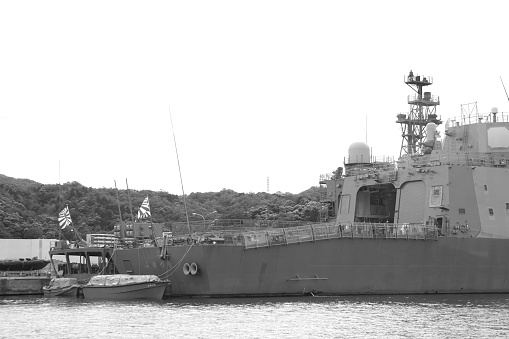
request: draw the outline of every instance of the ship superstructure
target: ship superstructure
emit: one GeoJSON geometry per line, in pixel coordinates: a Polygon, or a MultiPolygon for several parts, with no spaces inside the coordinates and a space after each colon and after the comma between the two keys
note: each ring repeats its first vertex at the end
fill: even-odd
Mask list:
{"type": "Polygon", "coordinates": [[[345,162],[345,176],[330,183],[335,192],[338,209],[337,222],[360,222],[419,223],[436,226],[441,236],[458,237],[490,237],[509,238],[509,232],[509,125],[508,116],[502,114],[497,117],[498,110],[494,107],[491,113],[485,116],[475,113],[448,120],[445,125],[445,137],[443,141],[438,138],[437,125],[441,123],[434,111],[440,100],[426,92],[421,96],[423,86],[432,84],[431,77],[413,76],[412,71],[405,82],[417,87],[417,96],[408,97],[411,107],[409,115],[399,114],[397,122],[403,125],[403,154],[397,162],[385,159],[378,161],[369,154],[369,146],[361,142],[352,144],[345,162]],[[342,187],[341,192],[337,190],[338,185],[342,187]]]}

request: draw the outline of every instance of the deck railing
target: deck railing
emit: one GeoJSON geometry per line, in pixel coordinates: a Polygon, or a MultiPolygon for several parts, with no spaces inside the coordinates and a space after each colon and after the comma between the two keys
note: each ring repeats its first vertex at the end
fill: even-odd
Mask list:
{"type": "MultiPolygon", "coordinates": [[[[444,165],[464,165],[469,166],[492,167],[506,167],[509,163],[509,157],[496,156],[491,153],[475,152],[441,152],[438,156],[431,159],[416,159],[411,165],[415,167],[430,167],[444,165]]],[[[402,168],[406,165],[402,163],[397,166],[402,168]]]]}
{"type": "Polygon", "coordinates": [[[244,246],[246,249],[286,245],[297,243],[320,241],[324,240],[340,238],[353,239],[393,239],[416,240],[437,240],[438,236],[438,232],[436,226],[428,226],[423,223],[407,223],[403,224],[381,223],[323,223],[319,224],[313,224],[284,228],[277,228],[250,230],[223,230],[211,231],[201,234],[195,234],[185,239],[184,237],[173,237],[168,245],[193,244],[198,245],[219,244],[233,246],[244,246]]]}

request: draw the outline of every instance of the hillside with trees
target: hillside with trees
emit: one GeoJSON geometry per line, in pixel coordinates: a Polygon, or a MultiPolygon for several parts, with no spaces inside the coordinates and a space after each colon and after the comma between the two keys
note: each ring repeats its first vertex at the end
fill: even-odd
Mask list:
{"type": "MultiPolygon", "coordinates": [[[[42,184],[26,179],[16,179],[0,174],[0,238],[32,239],[37,238],[58,238],[60,230],[57,218],[60,211],[67,205],[75,227],[82,236],[89,233],[113,233],[113,227],[120,222],[130,220],[136,213],[145,197],[149,197],[151,213],[153,222],[162,223],[171,228],[172,223],[186,221],[186,217],[183,197],[162,191],[136,190],[117,190],[109,188],[94,188],[86,187],[77,182],[70,182],[63,184],[42,184]]],[[[307,221],[318,221],[321,207],[319,200],[319,187],[313,187],[299,194],[283,193],[238,193],[229,189],[224,189],[219,192],[193,193],[187,195],[185,200],[190,220],[201,221],[201,216],[193,216],[192,213],[198,213],[209,219],[243,219],[307,221]]]]}

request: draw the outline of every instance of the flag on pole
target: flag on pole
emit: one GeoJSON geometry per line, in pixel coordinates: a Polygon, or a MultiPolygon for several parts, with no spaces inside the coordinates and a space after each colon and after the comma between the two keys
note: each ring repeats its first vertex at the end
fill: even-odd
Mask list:
{"type": "Polygon", "coordinates": [[[138,217],[137,215],[138,220],[151,216],[149,202],[148,195],[144,200],[141,206],[138,211],[138,217]]]}
{"type": "Polygon", "coordinates": [[[72,222],[68,206],[66,206],[59,214],[58,218],[59,224],[61,227],[61,229],[63,229],[70,225],[72,222]]]}

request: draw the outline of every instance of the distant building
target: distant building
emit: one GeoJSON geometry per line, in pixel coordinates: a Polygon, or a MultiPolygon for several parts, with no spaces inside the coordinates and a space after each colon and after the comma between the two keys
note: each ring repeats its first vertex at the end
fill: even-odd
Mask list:
{"type": "Polygon", "coordinates": [[[51,243],[56,241],[56,239],[0,239],[0,259],[8,259],[31,258],[36,257],[40,259],[49,259],[49,252],[51,243]]]}

